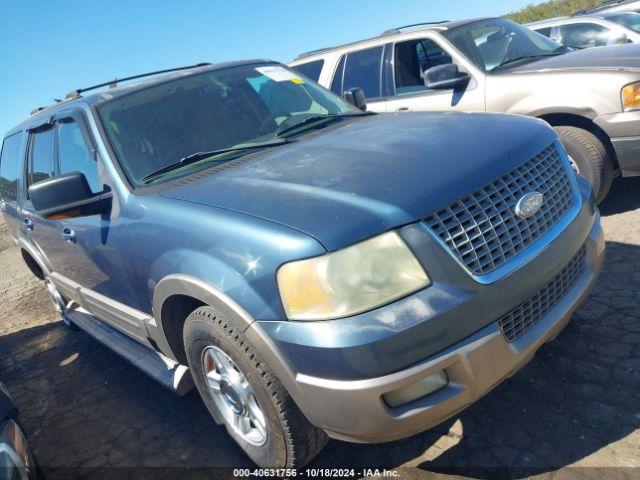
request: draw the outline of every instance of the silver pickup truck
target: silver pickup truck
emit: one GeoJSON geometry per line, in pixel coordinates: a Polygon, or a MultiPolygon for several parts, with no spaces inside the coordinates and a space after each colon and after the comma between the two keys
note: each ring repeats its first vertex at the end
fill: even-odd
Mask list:
{"type": "Polygon", "coordinates": [[[421,24],[389,30],[377,37],[345,45],[302,54],[289,65],[340,95],[355,88],[362,89],[367,98],[367,109],[379,112],[441,110],[490,111],[529,115],[543,119],[555,128],[571,158],[574,169],[591,181],[598,201],[605,197],[615,175],[631,176],[640,174],[640,45],[630,44],[574,51],[507,19],[491,18],[451,22],[421,24]]]}

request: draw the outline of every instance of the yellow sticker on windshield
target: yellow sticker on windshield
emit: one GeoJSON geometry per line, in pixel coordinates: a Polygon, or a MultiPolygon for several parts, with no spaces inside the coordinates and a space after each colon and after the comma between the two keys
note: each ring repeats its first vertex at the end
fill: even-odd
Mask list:
{"type": "Polygon", "coordinates": [[[304,84],[304,82],[301,78],[295,77],[293,78],[291,78],[291,82],[292,82],[296,84],[304,84]]]}

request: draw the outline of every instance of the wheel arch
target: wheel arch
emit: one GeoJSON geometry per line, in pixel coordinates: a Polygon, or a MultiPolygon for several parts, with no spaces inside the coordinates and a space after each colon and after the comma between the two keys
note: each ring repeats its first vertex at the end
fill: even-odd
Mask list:
{"type": "Polygon", "coordinates": [[[22,238],[18,238],[18,246],[21,256],[27,267],[31,272],[35,276],[40,280],[44,280],[46,276],[50,276],[50,270],[42,257],[36,249],[29,243],[22,238]]]}
{"type": "Polygon", "coordinates": [[[619,170],[619,166],[618,159],[610,139],[606,132],[588,117],[577,113],[569,112],[546,112],[535,116],[540,119],[544,120],[553,127],[564,126],[569,126],[583,129],[588,131],[597,137],[604,145],[609,155],[613,162],[613,166],[616,171],[619,170]]]}
{"type": "Polygon", "coordinates": [[[166,355],[186,365],[186,357],[183,342],[182,331],[184,323],[189,314],[201,306],[209,306],[220,312],[223,316],[233,322],[234,326],[243,332],[255,321],[242,307],[226,294],[198,278],[183,274],[172,274],[165,277],[156,285],[153,295],[153,310],[158,329],[159,337],[157,342],[166,355]]]}

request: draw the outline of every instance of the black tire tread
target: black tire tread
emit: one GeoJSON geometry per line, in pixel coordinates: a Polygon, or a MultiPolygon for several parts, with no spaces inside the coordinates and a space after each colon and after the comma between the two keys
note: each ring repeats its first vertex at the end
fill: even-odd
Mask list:
{"type": "Polygon", "coordinates": [[[300,468],[309,463],[324,447],[328,443],[328,438],[325,432],[311,424],[299,409],[279,380],[264,361],[260,357],[251,343],[245,338],[243,334],[221,316],[211,307],[205,306],[197,309],[190,314],[185,323],[184,331],[186,332],[188,324],[199,321],[215,325],[226,337],[237,345],[256,369],[275,405],[287,448],[286,455],[286,464],[279,467],[286,468],[300,468]]]}
{"type": "Polygon", "coordinates": [[[614,174],[613,165],[605,146],[593,133],[581,128],[569,126],[558,126],[554,128],[560,137],[567,137],[580,144],[588,154],[594,177],[594,191],[597,203],[600,203],[607,195],[611,187],[614,174]],[[595,191],[595,185],[599,187],[595,191]]]}

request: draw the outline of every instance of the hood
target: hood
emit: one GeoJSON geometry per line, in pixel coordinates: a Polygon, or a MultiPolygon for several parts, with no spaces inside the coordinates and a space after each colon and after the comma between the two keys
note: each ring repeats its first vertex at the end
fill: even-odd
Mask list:
{"type": "Polygon", "coordinates": [[[603,47],[598,47],[572,51],[564,54],[548,57],[514,68],[504,71],[509,73],[520,72],[529,72],[547,70],[615,70],[636,71],[640,70],[640,44],[625,44],[613,46],[603,47]]]}
{"type": "Polygon", "coordinates": [[[232,210],[272,221],[304,232],[314,237],[330,250],[336,249],[399,226],[413,222],[487,184],[540,152],[555,140],[555,134],[544,122],[526,117],[488,113],[472,114],[448,112],[444,113],[418,113],[384,114],[353,118],[304,136],[294,143],[264,150],[217,168],[208,169],[178,180],[160,194],[166,197],[232,210]]]}

